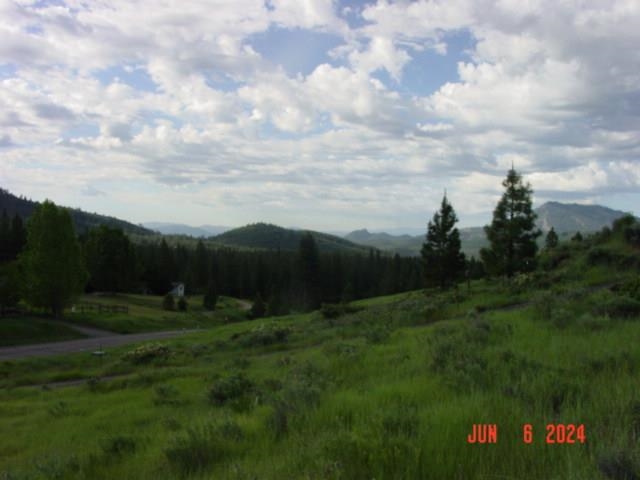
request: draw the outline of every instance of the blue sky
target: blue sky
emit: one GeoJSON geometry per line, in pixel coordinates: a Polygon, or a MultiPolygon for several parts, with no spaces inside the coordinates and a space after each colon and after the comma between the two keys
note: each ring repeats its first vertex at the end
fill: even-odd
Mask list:
{"type": "Polygon", "coordinates": [[[512,162],[532,185],[536,205],[551,200],[601,204],[638,214],[640,183],[640,55],[640,4],[634,0],[556,2],[549,0],[445,0],[397,1],[267,0],[151,2],[117,0],[110,2],[0,0],[0,186],[18,194],[121,217],[134,222],[156,221],[237,226],[257,221],[325,230],[420,228],[434,214],[445,188],[464,227],[486,223],[501,192],[501,182],[512,162]]]}

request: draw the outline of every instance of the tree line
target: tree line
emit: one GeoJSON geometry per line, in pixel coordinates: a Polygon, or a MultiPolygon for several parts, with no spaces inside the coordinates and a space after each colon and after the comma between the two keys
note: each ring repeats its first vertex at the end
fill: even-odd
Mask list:
{"type": "MultiPolygon", "coordinates": [[[[265,305],[265,312],[274,315],[316,309],[324,302],[332,303],[379,295],[389,294],[420,288],[422,279],[419,261],[415,258],[389,257],[371,249],[366,255],[336,251],[329,253],[320,253],[312,234],[304,234],[296,251],[281,251],[241,250],[229,248],[209,248],[200,240],[193,249],[182,245],[171,246],[164,240],[134,244],[121,229],[102,225],[76,237],[69,212],[46,200],[36,208],[29,219],[19,248],[6,249],[0,269],[0,283],[6,287],[0,297],[0,307],[14,306],[21,297],[31,306],[46,309],[54,315],[60,315],[75,295],[85,292],[131,292],[164,295],[171,289],[173,282],[185,283],[187,294],[204,294],[205,307],[214,308],[218,294],[255,300],[265,305]]],[[[0,245],[14,245],[12,228],[0,230],[0,245]]]]}
{"type": "MultiPolygon", "coordinates": [[[[214,308],[218,294],[252,299],[269,315],[317,309],[322,303],[333,303],[430,287],[448,288],[465,278],[478,278],[486,274],[507,277],[534,269],[537,250],[536,238],[542,233],[535,227],[536,216],[532,208],[532,189],[512,167],[503,183],[505,190],[493,213],[492,223],[484,228],[491,246],[480,251],[480,259],[466,259],[462,252],[456,214],[445,193],[438,211],[429,222],[420,258],[389,256],[372,249],[366,255],[342,252],[320,253],[312,234],[307,233],[300,239],[297,251],[264,250],[241,250],[229,248],[209,248],[200,240],[193,249],[180,244],[172,247],[164,240],[134,244],[120,228],[102,225],[76,237],[69,211],[46,200],[35,209],[25,228],[17,215],[11,222],[5,213],[0,226],[0,307],[13,306],[22,298],[32,306],[47,309],[54,315],[61,315],[74,296],[83,292],[143,292],[164,295],[171,289],[173,282],[184,282],[188,294],[203,294],[205,308],[214,308]]],[[[547,246],[557,245],[557,237],[552,229],[547,238],[547,246]]]]}

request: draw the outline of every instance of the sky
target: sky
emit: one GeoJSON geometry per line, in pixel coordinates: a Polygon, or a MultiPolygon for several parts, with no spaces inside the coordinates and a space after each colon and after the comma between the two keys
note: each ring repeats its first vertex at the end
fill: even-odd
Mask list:
{"type": "Polygon", "coordinates": [[[16,194],[119,217],[137,223],[152,221],[237,226],[259,221],[318,230],[393,229],[424,226],[438,207],[445,189],[463,227],[486,224],[502,191],[501,183],[512,164],[534,188],[534,206],[549,201],[597,203],[640,215],[640,2],[636,0],[433,0],[429,1],[235,0],[192,1],[184,0],[88,0],[50,1],[0,0],[0,186],[16,194]]]}

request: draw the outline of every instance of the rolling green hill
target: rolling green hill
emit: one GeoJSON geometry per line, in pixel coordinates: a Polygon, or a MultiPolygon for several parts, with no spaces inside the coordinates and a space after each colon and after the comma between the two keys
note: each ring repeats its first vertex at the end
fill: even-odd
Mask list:
{"type": "MultiPolygon", "coordinates": [[[[152,235],[152,231],[143,227],[114,217],[102,215],[95,213],[90,213],[79,209],[67,208],[71,216],[77,232],[82,233],[100,225],[104,225],[121,229],[126,233],[140,235],[152,235]]],[[[24,219],[28,219],[32,212],[39,203],[22,197],[18,197],[5,190],[0,188],[0,212],[5,210],[10,217],[17,215],[24,219]]]]}
{"type": "MultiPolygon", "coordinates": [[[[637,387],[640,368],[640,226],[627,223],[612,231],[586,237],[583,241],[565,242],[541,255],[538,270],[507,282],[496,279],[477,280],[450,291],[425,290],[358,301],[334,315],[322,311],[249,321],[211,320],[210,327],[160,342],[109,348],[99,360],[88,352],[0,363],[0,430],[12,434],[0,436],[0,477],[39,479],[254,479],[528,479],[607,480],[638,479],[640,472],[640,398],[637,387]],[[467,437],[476,424],[496,424],[496,444],[469,444],[467,437]]],[[[157,307],[159,298],[135,297],[128,301],[153,302],[143,311],[160,324],[166,314],[157,307]]],[[[105,328],[121,319],[103,316],[100,325],[105,328]]]]}

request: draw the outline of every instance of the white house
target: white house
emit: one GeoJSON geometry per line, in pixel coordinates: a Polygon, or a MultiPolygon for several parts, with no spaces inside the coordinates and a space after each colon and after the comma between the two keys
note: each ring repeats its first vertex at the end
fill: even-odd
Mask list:
{"type": "Polygon", "coordinates": [[[172,283],[172,290],[168,293],[176,297],[184,297],[185,290],[185,286],[184,283],[177,282],[173,282],[175,283],[172,283]]]}

